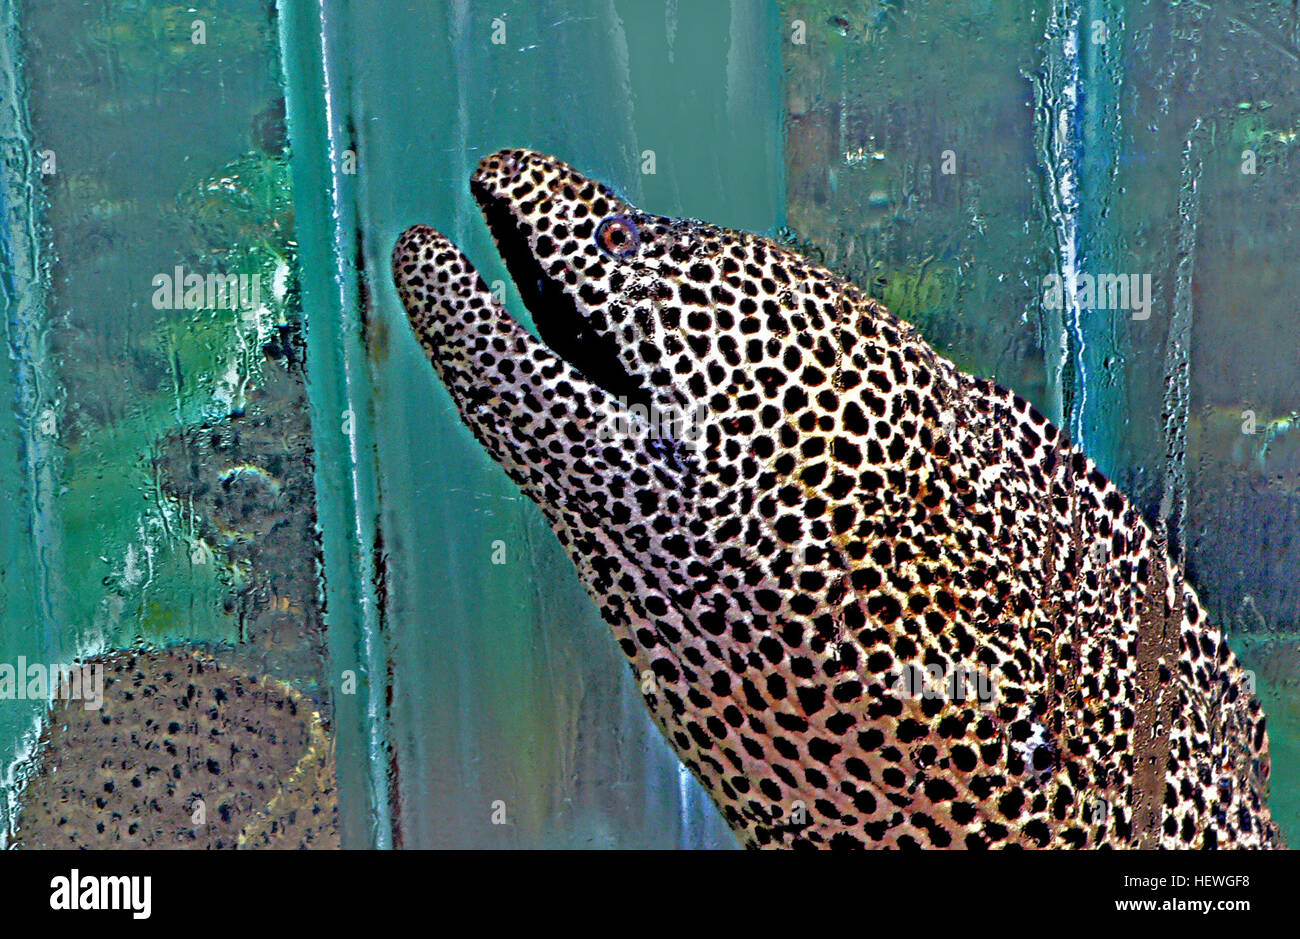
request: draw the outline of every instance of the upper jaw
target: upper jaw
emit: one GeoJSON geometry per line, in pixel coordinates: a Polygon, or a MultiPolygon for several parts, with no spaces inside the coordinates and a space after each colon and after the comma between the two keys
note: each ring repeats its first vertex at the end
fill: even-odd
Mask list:
{"type": "Polygon", "coordinates": [[[623,212],[630,208],[606,186],[579,173],[566,163],[546,154],[524,149],[503,149],[484,157],[478,165],[471,179],[471,187],[480,188],[496,198],[519,198],[527,194],[519,187],[526,183],[530,188],[529,196],[542,190],[541,195],[563,193],[567,189],[572,191],[565,198],[577,198],[580,193],[589,194],[593,199],[606,203],[604,212],[596,211],[597,215],[623,212]]]}
{"type": "MultiPolygon", "coordinates": [[[[624,404],[650,405],[650,396],[641,378],[629,372],[623,361],[614,336],[597,330],[576,303],[572,290],[561,278],[569,270],[544,269],[535,252],[534,237],[521,216],[512,183],[527,174],[534,187],[528,198],[545,186],[593,185],[559,162],[531,152],[507,150],[484,158],[469,185],[511,276],[545,343],[590,381],[624,404]],[[543,160],[548,177],[538,184],[533,178],[543,160]]],[[[561,197],[555,194],[557,218],[568,207],[561,197]]]]}

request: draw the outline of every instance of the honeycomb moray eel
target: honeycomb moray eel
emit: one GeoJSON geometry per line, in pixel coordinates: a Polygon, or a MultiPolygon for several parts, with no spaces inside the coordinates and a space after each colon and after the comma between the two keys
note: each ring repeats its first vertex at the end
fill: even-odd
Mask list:
{"type": "Polygon", "coordinates": [[[768,239],[703,223],[648,215],[550,155],[507,149],[483,159],[470,184],[544,343],[504,311],[466,257],[438,231],[419,225],[402,233],[392,257],[395,282],[415,333],[471,432],[545,514],[628,659],[654,720],[748,847],[1274,847],[1281,841],[1265,804],[1269,766],[1264,716],[1239,664],[1141,513],[1053,425],[1018,395],[960,371],[860,289],[768,239]]]}

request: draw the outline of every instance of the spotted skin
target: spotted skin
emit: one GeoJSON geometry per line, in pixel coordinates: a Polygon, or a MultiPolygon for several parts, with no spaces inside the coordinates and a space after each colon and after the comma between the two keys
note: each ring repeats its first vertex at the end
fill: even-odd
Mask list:
{"type": "Polygon", "coordinates": [[[470,430],[547,517],[628,660],[655,722],[749,847],[1274,847],[1280,842],[1265,803],[1269,765],[1264,716],[1235,658],[1140,513],[1056,428],[1017,394],[963,373],[856,286],[763,237],[644,213],[549,155],[508,149],[484,158],[470,184],[545,343],[531,336],[501,307],[465,256],[442,234],[420,225],[403,233],[393,253],[393,276],[415,332],[470,430]],[[671,416],[703,404],[702,436],[643,419],[638,404],[671,416]]]}

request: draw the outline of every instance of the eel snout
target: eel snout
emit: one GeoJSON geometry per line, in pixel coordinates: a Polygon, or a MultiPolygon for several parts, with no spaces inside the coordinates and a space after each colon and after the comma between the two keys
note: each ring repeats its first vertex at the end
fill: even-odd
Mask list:
{"type": "Polygon", "coordinates": [[[516,481],[540,502],[589,510],[594,499],[633,464],[650,462],[650,429],[628,423],[616,400],[522,327],[503,306],[466,256],[445,235],[426,225],[414,225],[400,235],[391,257],[394,281],[414,333],[469,429],[516,481]],[[566,440],[566,452],[553,453],[538,447],[538,441],[566,440]],[[619,428],[616,440],[610,428],[619,428]]]}

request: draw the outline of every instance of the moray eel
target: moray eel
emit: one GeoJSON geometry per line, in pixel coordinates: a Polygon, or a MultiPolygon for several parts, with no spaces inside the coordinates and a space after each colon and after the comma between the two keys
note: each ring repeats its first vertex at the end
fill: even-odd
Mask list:
{"type": "Polygon", "coordinates": [[[543,341],[511,318],[457,246],[429,226],[410,227],[395,245],[392,274],[414,331],[471,432],[547,517],[630,664],[649,710],[679,758],[703,785],[747,847],[1274,847],[1280,840],[1265,803],[1269,765],[1264,716],[1245,674],[1153,529],[1094,464],[1023,398],[962,372],[859,288],[765,237],[643,212],[555,158],[527,150],[504,150],[482,160],[470,185],[543,341]]]}

